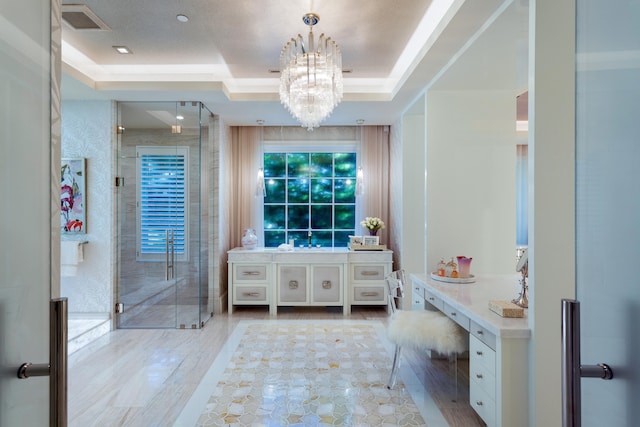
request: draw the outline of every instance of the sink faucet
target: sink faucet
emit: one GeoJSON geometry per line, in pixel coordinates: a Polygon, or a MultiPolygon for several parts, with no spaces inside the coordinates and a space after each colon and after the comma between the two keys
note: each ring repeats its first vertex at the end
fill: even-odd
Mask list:
{"type": "Polygon", "coordinates": [[[311,248],[312,237],[312,233],[310,229],[308,232],[308,247],[311,248]]]}

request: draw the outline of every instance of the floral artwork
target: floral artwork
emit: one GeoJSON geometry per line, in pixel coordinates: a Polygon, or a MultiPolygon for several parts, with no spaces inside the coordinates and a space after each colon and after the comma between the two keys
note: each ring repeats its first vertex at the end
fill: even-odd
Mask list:
{"type": "Polygon", "coordinates": [[[85,177],[85,158],[63,158],[61,166],[61,233],[86,233],[85,188],[86,184],[85,177]]]}

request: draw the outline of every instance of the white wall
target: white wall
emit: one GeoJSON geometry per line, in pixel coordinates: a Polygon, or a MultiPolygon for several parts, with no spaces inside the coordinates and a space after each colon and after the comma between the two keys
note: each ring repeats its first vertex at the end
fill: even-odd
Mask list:
{"type": "Polygon", "coordinates": [[[513,91],[431,91],[427,93],[427,236],[427,266],[429,271],[434,271],[440,258],[449,258],[461,255],[473,258],[471,269],[472,273],[515,273],[515,250],[516,136],[515,123],[516,99],[513,91]]]}
{"type": "Polygon", "coordinates": [[[114,104],[110,101],[62,101],[62,157],[86,157],[86,209],[87,213],[86,234],[69,236],[63,234],[61,240],[85,240],[90,242],[84,246],[84,261],[79,264],[77,275],[72,277],[61,277],[61,297],[68,297],[68,307],[70,315],[76,313],[85,313],[107,315],[112,311],[113,301],[112,285],[113,281],[112,233],[113,219],[113,180],[112,176],[113,152],[112,136],[114,111],[114,104]]]}
{"type": "Polygon", "coordinates": [[[402,118],[402,146],[400,152],[402,160],[402,167],[398,168],[396,173],[401,179],[400,185],[399,198],[396,202],[401,205],[401,224],[400,267],[409,273],[424,273],[426,269],[426,242],[428,237],[426,231],[425,171],[426,167],[425,162],[425,99],[422,95],[402,118]]]}

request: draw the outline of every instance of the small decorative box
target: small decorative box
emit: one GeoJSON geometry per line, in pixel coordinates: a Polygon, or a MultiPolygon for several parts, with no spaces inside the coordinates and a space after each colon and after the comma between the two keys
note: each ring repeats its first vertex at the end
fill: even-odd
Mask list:
{"type": "Polygon", "coordinates": [[[491,300],[489,303],[489,309],[494,312],[503,317],[512,318],[520,318],[524,317],[524,308],[520,307],[517,305],[509,301],[495,300],[491,300]]]}

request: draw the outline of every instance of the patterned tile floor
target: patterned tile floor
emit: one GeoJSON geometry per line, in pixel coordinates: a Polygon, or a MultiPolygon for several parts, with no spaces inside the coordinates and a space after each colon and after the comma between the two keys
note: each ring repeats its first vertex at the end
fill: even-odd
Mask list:
{"type": "Polygon", "coordinates": [[[392,348],[386,339],[384,327],[379,321],[247,321],[241,322],[208,372],[174,426],[334,426],[423,426],[438,427],[447,425],[442,415],[410,369],[403,364],[398,385],[392,391],[386,388],[392,360],[392,348]]]}

